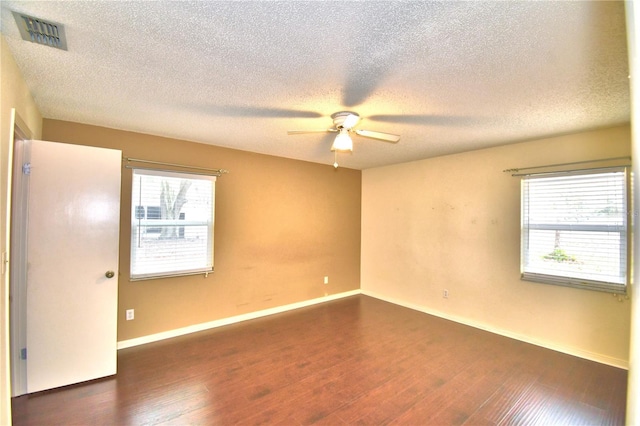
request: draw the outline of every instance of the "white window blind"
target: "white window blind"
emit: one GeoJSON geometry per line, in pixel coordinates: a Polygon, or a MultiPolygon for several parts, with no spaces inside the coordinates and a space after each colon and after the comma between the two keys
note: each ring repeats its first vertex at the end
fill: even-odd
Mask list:
{"type": "Polygon", "coordinates": [[[216,176],[211,176],[143,169],[134,169],[132,186],[131,249],[131,265],[130,278],[133,280],[211,272],[213,268],[213,244],[215,187],[216,176]]]}
{"type": "Polygon", "coordinates": [[[522,181],[522,278],[526,280],[619,293],[626,292],[627,276],[628,216],[627,211],[627,173],[625,168],[609,168],[585,171],[525,176],[522,181]]]}

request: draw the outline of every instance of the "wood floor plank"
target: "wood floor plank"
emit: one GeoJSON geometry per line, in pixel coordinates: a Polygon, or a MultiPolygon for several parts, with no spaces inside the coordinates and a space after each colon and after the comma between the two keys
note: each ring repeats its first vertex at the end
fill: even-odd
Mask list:
{"type": "Polygon", "coordinates": [[[624,425],[627,371],[534,346],[360,295],[276,315],[118,351],[118,376],[12,399],[14,425],[94,424],[107,425],[232,425],[236,424],[303,425],[374,425],[385,424],[410,425],[587,424],[624,425]]]}

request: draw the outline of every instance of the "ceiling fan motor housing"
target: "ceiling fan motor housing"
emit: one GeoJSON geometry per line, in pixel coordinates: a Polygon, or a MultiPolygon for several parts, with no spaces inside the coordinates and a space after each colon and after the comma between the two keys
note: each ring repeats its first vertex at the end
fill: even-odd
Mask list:
{"type": "Polygon", "coordinates": [[[345,129],[349,130],[355,126],[359,122],[360,118],[359,114],[349,111],[340,111],[342,112],[337,112],[331,115],[334,125],[336,129],[345,129]]]}

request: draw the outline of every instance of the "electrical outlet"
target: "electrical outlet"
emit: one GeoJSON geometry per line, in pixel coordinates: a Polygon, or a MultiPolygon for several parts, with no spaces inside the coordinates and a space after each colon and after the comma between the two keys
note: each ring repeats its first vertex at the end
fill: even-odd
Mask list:
{"type": "Polygon", "coordinates": [[[329,278],[330,277],[326,276],[324,278],[324,284],[328,284],[329,282],[329,278]]]}
{"type": "Polygon", "coordinates": [[[449,293],[447,289],[444,289],[443,292],[443,298],[447,298],[449,297],[449,293]]]}
{"type": "Polygon", "coordinates": [[[126,319],[127,321],[132,320],[134,320],[134,309],[127,309],[126,312],[126,319]]]}

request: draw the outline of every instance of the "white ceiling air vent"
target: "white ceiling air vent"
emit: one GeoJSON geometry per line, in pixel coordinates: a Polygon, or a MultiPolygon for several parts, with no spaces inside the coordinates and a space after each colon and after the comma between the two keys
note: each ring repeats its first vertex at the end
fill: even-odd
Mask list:
{"type": "Polygon", "coordinates": [[[37,18],[15,12],[12,12],[16,21],[21,35],[24,40],[56,48],[63,50],[67,50],[67,46],[64,29],[63,25],[58,23],[50,22],[37,18]]]}

